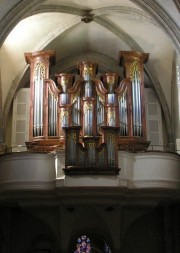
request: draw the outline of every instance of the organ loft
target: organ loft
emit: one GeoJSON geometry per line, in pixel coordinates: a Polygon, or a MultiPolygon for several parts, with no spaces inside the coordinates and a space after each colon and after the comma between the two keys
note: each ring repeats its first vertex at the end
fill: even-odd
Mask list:
{"type": "Polygon", "coordinates": [[[57,73],[54,80],[50,79],[49,74],[50,65],[55,61],[55,52],[51,50],[29,53],[25,53],[26,62],[30,65],[30,87],[29,140],[26,144],[29,151],[38,152],[58,152],[58,150],[65,149],[65,164],[64,173],[68,175],[94,174],[115,175],[119,174],[118,161],[118,150],[135,151],[145,151],[149,144],[146,138],[145,104],[144,99],[144,73],[143,66],[148,60],[149,54],[132,51],[120,51],[119,58],[120,65],[123,69],[124,76],[120,80],[119,73],[104,73],[100,79],[96,78],[98,71],[98,63],[87,61],[77,63],[78,78],[69,73],[57,73]]]}

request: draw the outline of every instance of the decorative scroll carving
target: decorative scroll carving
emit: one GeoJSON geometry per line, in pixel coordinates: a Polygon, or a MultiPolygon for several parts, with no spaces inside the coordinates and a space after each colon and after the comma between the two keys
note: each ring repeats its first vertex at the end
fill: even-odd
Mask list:
{"type": "Polygon", "coordinates": [[[139,82],[141,79],[141,74],[140,67],[141,67],[139,63],[140,62],[135,61],[131,63],[130,66],[130,80],[132,81],[136,78],[139,82]]]}
{"type": "Polygon", "coordinates": [[[45,67],[43,63],[39,62],[38,61],[34,67],[34,77],[37,79],[45,79],[45,67]]]}

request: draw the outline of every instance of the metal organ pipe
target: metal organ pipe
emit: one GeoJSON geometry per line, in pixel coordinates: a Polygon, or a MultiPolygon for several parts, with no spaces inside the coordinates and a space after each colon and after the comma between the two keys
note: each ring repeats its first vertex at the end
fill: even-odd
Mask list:
{"type": "Polygon", "coordinates": [[[127,103],[126,92],[124,92],[119,99],[119,109],[120,125],[120,135],[125,136],[128,134],[127,115],[127,103]]]}
{"type": "Polygon", "coordinates": [[[56,129],[57,115],[57,102],[55,98],[54,99],[54,137],[56,134],[56,129]]]}
{"type": "Polygon", "coordinates": [[[33,122],[34,128],[34,137],[43,135],[43,94],[44,80],[41,75],[41,66],[37,66],[37,75],[34,82],[34,124],[33,122]]]}
{"type": "Polygon", "coordinates": [[[37,136],[41,135],[39,133],[39,125],[40,127],[39,120],[39,102],[40,104],[39,97],[39,78],[38,76],[36,83],[36,104],[37,106],[35,110],[36,110],[36,136],[37,136]]]}
{"type": "Polygon", "coordinates": [[[42,79],[40,79],[40,135],[43,135],[43,92],[44,80],[42,79]]]}
{"type": "Polygon", "coordinates": [[[49,124],[49,131],[48,135],[51,136],[52,134],[52,120],[53,122],[52,116],[52,112],[53,108],[52,103],[53,101],[52,96],[53,95],[49,94],[49,105],[48,103],[49,111],[49,116],[48,114],[49,118],[48,116],[49,124]]]}
{"type": "Polygon", "coordinates": [[[125,130],[125,115],[124,106],[125,102],[124,99],[124,95],[123,93],[122,100],[122,117],[123,127],[122,125],[123,129],[123,135],[125,136],[126,135],[125,130]]]}
{"type": "Polygon", "coordinates": [[[132,102],[133,112],[133,135],[136,135],[136,125],[135,127],[136,121],[136,111],[135,96],[135,86],[134,88],[135,84],[134,79],[132,82],[132,98],[133,104],[132,102]]]}
{"type": "Polygon", "coordinates": [[[121,102],[122,104],[121,99],[123,98],[119,99],[119,111],[120,125],[120,135],[124,135],[122,133],[122,107],[121,102]]]}
{"type": "Polygon", "coordinates": [[[48,131],[48,135],[51,136],[56,136],[57,128],[56,130],[57,118],[57,99],[52,93],[49,88],[48,97],[48,127],[49,125],[48,131]]]}
{"type": "Polygon", "coordinates": [[[100,99],[100,97],[101,96],[97,95],[97,133],[99,133],[100,126],[101,127],[104,123],[104,106],[100,99]]]}
{"type": "Polygon", "coordinates": [[[34,81],[34,113],[33,117],[34,115],[33,120],[33,136],[36,136],[37,134],[37,115],[36,117],[37,111],[37,97],[36,99],[37,95],[36,86],[36,81],[34,81]]]}
{"type": "Polygon", "coordinates": [[[135,123],[134,121],[135,129],[135,135],[138,136],[138,106],[137,91],[137,81],[135,77],[134,82],[134,88],[135,98],[134,102],[135,112],[135,123]]]}
{"type": "Polygon", "coordinates": [[[139,111],[138,96],[138,82],[136,76],[136,72],[135,75],[135,90],[136,96],[135,100],[136,98],[135,102],[136,106],[135,104],[136,108],[136,124],[135,122],[136,128],[136,135],[139,136],[139,111]]]}
{"type": "Polygon", "coordinates": [[[51,112],[51,96],[49,96],[48,99],[48,117],[49,115],[48,120],[48,135],[52,134],[51,133],[51,116],[50,118],[51,112]]]}
{"type": "Polygon", "coordinates": [[[88,80],[89,81],[85,81],[85,97],[92,97],[92,82],[88,80]]]}
{"type": "Polygon", "coordinates": [[[138,74],[135,70],[134,74],[134,78],[132,82],[132,88],[133,106],[133,135],[136,136],[141,136],[142,134],[142,128],[141,111],[141,104],[140,87],[140,83],[138,79],[138,74]]]}
{"type": "Polygon", "coordinates": [[[138,90],[138,101],[139,115],[139,122],[138,120],[139,126],[139,136],[143,135],[142,134],[142,126],[141,111],[141,96],[140,83],[137,75],[137,71],[136,73],[136,77],[138,86],[137,92],[138,90]]]}
{"type": "Polygon", "coordinates": [[[124,118],[125,116],[125,135],[128,135],[128,125],[127,112],[127,98],[126,100],[127,97],[125,93],[124,96],[124,103],[125,107],[124,105],[125,110],[124,108],[125,111],[124,116],[125,114],[124,118]]]}
{"type": "Polygon", "coordinates": [[[55,133],[55,112],[56,114],[55,108],[56,110],[55,105],[55,100],[53,96],[52,97],[52,134],[54,137],[55,133]]]}
{"type": "Polygon", "coordinates": [[[92,104],[86,103],[85,104],[84,114],[85,118],[84,122],[85,126],[85,135],[90,136],[92,136],[93,132],[93,108],[92,104]]]}
{"type": "Polygon", "coordinates": [[[73,118],[72,123],[75,127],[76,126],[80,125],[80,98],[79,96],[75,99],[77,100],[73,103],[72,112],[72,116],[73,118]]]}

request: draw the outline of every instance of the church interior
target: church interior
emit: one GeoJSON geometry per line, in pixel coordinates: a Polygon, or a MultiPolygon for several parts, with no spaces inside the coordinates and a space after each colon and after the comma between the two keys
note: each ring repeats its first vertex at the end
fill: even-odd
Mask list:
{"type": "Polygon", "coordinates": [[[180,253],[180,66],[180,0],[65,0],[16,0],[12,1],[0,0],[0,7],[0,146],[0,252],[5,253],[159,253],[180,253]]]}

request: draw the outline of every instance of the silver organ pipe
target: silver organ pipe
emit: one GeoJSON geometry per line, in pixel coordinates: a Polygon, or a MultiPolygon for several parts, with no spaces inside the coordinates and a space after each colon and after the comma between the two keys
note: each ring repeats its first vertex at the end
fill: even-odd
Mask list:
{"type": "Polygon", "coordinates": [[[72,109],[72,122],[73,126],[77,126],[80,125],[80,98],[78,95],[77,97],[73,104],[72,109]]]}
{"type": "Polygon", "coordinates": [[[44,85],[44,79],[42,75],[44,66],[41,66],[39,63],[36,67],[36,75],[34,83],[34,121],[33,125],[34,131],[34,136],[42,136],[43,134],[43,103],[44,85]]]}
{"type": "Polygon", "coordinates": [[[123,136],[127,136],[128,134],[128,127],[127,110],[127,95],[126,91],[120,96],[119,97],[119,110],[120,126],[120,135],[123,136]]]}
{"type": "Polygon", "coordinates": [[[78,97],[77,100],[77,125],[80,125],[80,97],[78,97]]]}
{"type": "Polygon", "coordinates": [[[136,122],[136,109],[135,98],[135,94],[134,79],[132,82],[132,104],[133,118],[133,134],[135,137],[136,133],[136,124],[135,126],[136,122]]]}
{"type": "Polygon", "coordinates": [[[44,105],[43,100],[43,92],[44,80],[42,79],[40,79],[40,135],[43,135],[43,103],[44,105]]]}
{"type": "Polygon", "coordinates": [[[135,93],[136,95],[135,100],[136,114],[136,120],[135,124],[136,130],[136,135],[139,136],[139,111],[138,96],[139,84],[137,79],[136,76],[136,71],[135,73],[135,93]]]}
{"type": "Polygon", "coordinates": [[[88,80],[89,81],[85,81],[85,97],[92,97],[92,82],[88,80]]]}
{"type": "Polygon", "coordinates": [[[125,129],[125,135],[128,135],[128,121],[127,106],[127,96],[128,95],[124,94],[124,115],[125,129]]]}
{"type": "Polygon", "coordinates": [[[133,105],[133,135],[136,136],[141,136],[142,134],[142,128],[141,111],[141,105],[140,88],[140,83],[138,79],[138,75],[136,71],[134,73],[134,78],[132,82],[132,87],[133,105]]]}
{"type": "Polygon", "coordinates": [[[52,119],[53,117],[52,131],[52,135],[55,136],[55,123],[56,125],[55,116],[56,112],[55,109],[56,111],[55,102],[54,96],[52,100],[53,101],[52,106],[53,106],[53,110],[52,111],[53,116],[52,119]]]}
{"type": "Polygon", "coordinates": [[[104,106],[99,95],[97,95],[97,133],[99,133],[100,126],[101,127],[104,123],[104,106]]]}
{"type": "Polygon", "coordinates": [[[92,136],[93,134],[93,105],[91,103],[87,102],[85,102],[84,107],[84,132],[85,136],[92,136]]]}
{"type": "Polygon", "coordinates": [[[108,94],[108,103],[111,104],[115,103],[115,94],[108,94]]]}
{"type": "Polygon", "coordinates": [[[56,128],[57,122],[57,98],[51,93],[53,92],[49,92],[48,101],[48,127],[49,125],[48,130],[48,135],[51,136],[56,136],[56,132],[57,132],[56,128]]]}
{"type": "Polygon", "coordinates": [[[36,136],[39,136],[40,135],[39,126],[40,128],[39,119],[39,102],[40,104],[39,95],[39,78],[38,76],[36,83],[36,88],[35,93],[36,91],[36,108],[34,108],[36,112],[36,136]]]}
{"type": "Polygon", "coordinates": [[[138,94],[138,105],[139,111],[138,109],[139,113],[139,121],[138,119],[139,127],[139,136],[142,136],[142,120],[141,115],[142,117],[141,108],[141,96],[140,83],[137,77],[137,73],[136,72],[136,76],[138,88],[137,90],[138,94]]]}
{"type": "Polygon", "coordinates": [[[36,117],[37,111],[37,97],[36,84],[36,80],[34,83],[34,110],[33,125],[33,136],[37,136],[37,115],[36,117]]]}
{"type": "Polygon", "coordinates": [[[57,134],[56,131],[57,133],[56,129],[57,121],[57,102],[55,98],[54,101],[54,129],[53,127],[54,131],[54,136],[58,135],[57,134]]]}
{"type": "Polygon", "coordinates": [[[68,94],[66,92],[65,94],[61,94],[61,104],[63,105],[68,104],[69,100],[68,94]]]}
{"type": "Polygon", "coordinates": [[[51,121],[50,117],[51,113],[51,96],[49,96],[48,99],[48,133],[49,137],[51,133],[51,121]]]}

